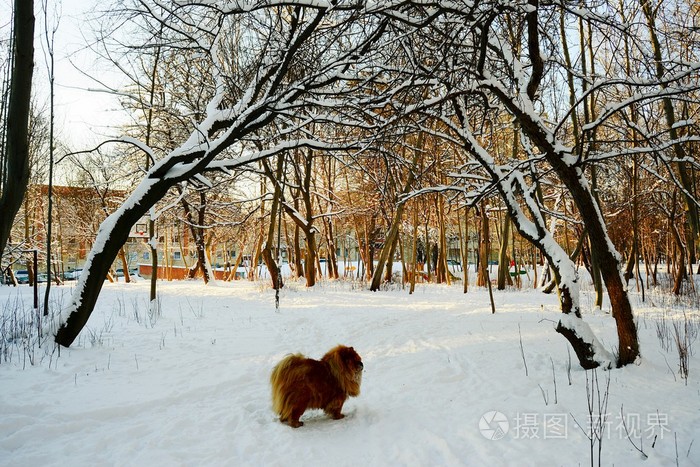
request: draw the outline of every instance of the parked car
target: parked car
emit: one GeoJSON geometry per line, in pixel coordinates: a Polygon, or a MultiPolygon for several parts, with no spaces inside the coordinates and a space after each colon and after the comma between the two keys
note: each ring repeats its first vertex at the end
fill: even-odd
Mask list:
{"type": "MultiPolygon", "coordinates": [[[[115,271],[116,277],[124,277],[124,272],[123,268],[117,268],[115,271]]],[[[128,270],[130,276],[138,276],[138,268],[131,268],[128,270]]]]}
{"type": "Polygon", "coordinates": [[[18,271],[14,271],[14,275],[17,282],[17,283],[22,284],[28,284],[29,282],[29,274],[27,270],[16,270],[18,271]]]}
{"type": "Polygon", "coordinates": [[[65,272],[63,276],[65,280],[77,280],[80,276],[82,273],[83,268],[79,268],[71,270],[65,272]]]}

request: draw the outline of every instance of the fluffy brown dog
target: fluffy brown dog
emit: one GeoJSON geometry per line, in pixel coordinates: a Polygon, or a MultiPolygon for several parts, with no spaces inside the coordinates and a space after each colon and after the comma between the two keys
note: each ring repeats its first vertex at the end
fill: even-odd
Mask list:
{"type": "Polygon", "coordinates": [[[360,357],[353,348],[339,345],[324,355],[320,361],[307,358],[300,354],[289,355],[276,365],[271,375],[273,410],[280,416],[280,420],[295,428],[304,425],[298,420],[307,409],[321,409],[335,420],[343,418],[342,407],[348,396],[359,396],[363,369],[363,364],[360,357]]]}

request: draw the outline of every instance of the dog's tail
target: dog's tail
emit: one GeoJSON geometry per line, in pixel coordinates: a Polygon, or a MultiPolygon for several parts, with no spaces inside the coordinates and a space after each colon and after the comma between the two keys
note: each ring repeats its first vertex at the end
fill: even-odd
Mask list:
{"type": "Polygon", "coordinates": [[[287,387],[290,373],[290,368],[302,361],[306,358],[300,354],[289,354],[274,367],[270,377],[270,381],[272,388],[272,401],[273,411],[280,415],[281,419],[287,419],[290,414],[285,412],[291,410],[287,401],[288,393],[287,387]]]}

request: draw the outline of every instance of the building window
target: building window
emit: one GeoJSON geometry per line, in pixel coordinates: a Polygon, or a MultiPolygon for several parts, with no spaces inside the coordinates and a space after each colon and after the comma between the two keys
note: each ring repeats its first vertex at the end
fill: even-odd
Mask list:
{"type": "Polygon", "coordinates": [[[173,253],[173,259],[178,261],[181,260],[181,252],[177,251],[176,251],[174,252],[173,253]]]}

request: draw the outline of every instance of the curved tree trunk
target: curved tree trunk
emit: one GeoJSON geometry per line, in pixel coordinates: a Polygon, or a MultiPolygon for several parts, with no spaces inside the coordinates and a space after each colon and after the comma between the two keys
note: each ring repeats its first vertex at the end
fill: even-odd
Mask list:
{"type": "MultiPolygon", "coordinates": [[[[548,262],[555,277],[562,314],[556,328],[571,344],[583,368],[594,368],[599,366],[610,367],[613,358],[603,347],[588,326],[581,318],[578,277],[575,265],[566,252],[555,240],[544,224],[544,220],[538,205],[532,197],[532,190],[525,186],[524,177],[518,177],[514,174],[505,174],[486,150],[481,146],[468,127],[464,116],[463,107],[457,107],[458,119],[463,126],[460,135],[465,147],[481,164],[490,174],[506,206],[508,213],[521,236],[537,247],[548,262]],[[531,219],[522,211],[514,192],[516,186],[530,213],[531,219]]],[[[485,269],[483,257],[480,261],[480,269],[485,269]]],[[[482,202],[481,215],[484,216],[485,210],[482,202]]]]}
{"type": "Polygon", "coordinates": [[[557,155],[550,154],[547,158],[571,193],[576,203],[589,235],[591,250],[597,260],[601,276],[608,292],[613,316],[616,322],[619,342],[619,352],[617,364],[621,366],[633,363],[639,355],[639,342],[632,309],[621,269],[621,259],[610,241],[603,218],[595,199],[579,169],[564,164],[562,158],[557,155]]]}
{"type": "MultiPolygon", "coordinates": [[[[291,110],[306,103],[309,93],[348,79],[347,72],[369,52],[385,32],[389,20],[380,21],[357,34],[357,41],[352,41],[352,50],[339,52],[345,45],[335,41],[338,47],[319,58],[315,72],[301,75],[293,72],[298,55],[314,37],[327,31],[324,21],[328,15],[335,14],[335,9],[324,4],[300,6],[294,20],[284,25],[289,33],[274,32],[276,40],[265,42],[265,46],[258,54],[265,71],[241,78],[242,89],[237,87],[234,92],[220,81],[218,72],[211,78],[216,78],[215,93],[206,104],[202,117],[185,141],[153,166],[122,206],[102,223],[80,279],[77,284],[70,302],[60,315],[55,340],[59,345],[70,346],[87,321],[94,307],[109,267],[127,238],[130,228],[174,186],[210,170],[232,170],[271,156],[270,152],[261,151],[256,155],[245,155],[232,159],[221,160],[217,167],[211,165],[217,156],[246,136],[259,131],[271,123],[282,113],[288,115],[291,110]]],[[[152,157],[152,147],[130,139],[123,139],[118,141],[134,144],[152,157]]],[[[355,28],[353,15],[349,19],[335,22],[333,27],[355,28]]],[[[185,47],[202,47],[197,37],[185,37],[185,47]]],[[[212,54],[213,68],[217,69],[219,56],[212,54]]],[[[17,0],[18,5],[31,5],[28,0],[17,0]]],[[[268,5],[260,5],[261,9],[272,8],[268,5]]]]}
{"type": "MultiPolygon", "coordinates": [[[[228,138],[220,141],[220,145],[203,150],[196,146],[189,151],[179,148],[151,168],[146,176],[122,205],[101,223],[94,244],[68,306],[62,310],[55,336],[56,343],[66,347],[70,346],[84,326],[92,312],[110,267],[128,237],[131,227],[145,215],[161,199],[166,195],[169,189],[181,182],[205,170],[208,163],[240,137],[255,128],[243,126],[231,129],[228,138]],[[189,170],[184,171],[179,167],[184,161],[189,163],[189,170]]],[[[249,158],[239,164],[249,163],[249,158]]],[[[157,269],[152,273],[157,275],[157,269]]]]}
{"type": "MultiPolygon", "coordinates": [[[[589,236],[591,250],[598,263],[601,276],[608,292],[613,316],[616,321],[619,344],[618,366],[626,365],[634,362],[639,355],[639,345],[637,332],[631,305],[624,280],[621,271],[621,259],[610,241],[602,215],[591,191],[580,169],[565,163],[563,157],[557,153],[553,149],[546,152],[546,158],[550,163],[571,194],[579,210],[589,236]]],[[[528,136],[539,143],[540,148],[547,148],[546,136],[529,127],[528,136]]],[[[528,127],[528,122],[524,122],[523,127],[528,127]]]]}
{"type": "Polygon", "coordinates": [[[144,216],[157,201],[161,199],[178,180],[146,178],[139,187],[144,191],[137,189],[120,208],[108,217],[101,225],[98,231],[93,248],[90,252],[70,303],[62,312],[61,323],[55,335],[55,341],[60,345],[67,347],[71,345],[86,323],[94,307],[109,269],[117,254],[128,238],[131,227],[144,216]]]}
{"type": "MultiPolygon", "coordinates": [[[[530,76],[527,85],[526,94],[512,95],[507,86],[502,86],[493,80],[485,79],[480,85],[482,90],[491,92],[517,120],[523,133],[541,152],[548,163],[566,187],[576,204],[589,235],[592,251],[595,253],[603,281],[607,289],[617,327],[619,346],[618,366],[633,363],[639,355],[639,343],[632,309],[620,269],[621,260],[608,235],[604,219],[586,179],[579,159],[566,149],[566,144],[554,140],[546,124],[534,110],[539,85],[543,75],[544,63],[540,48],[539,33],[538,0],[529,0],[530,9],[525,16],[527,27],[527,50],[531,66],[530,76]]],[[[464,117],[459,117],[462,122],[466,121],[464,117]]]]}

